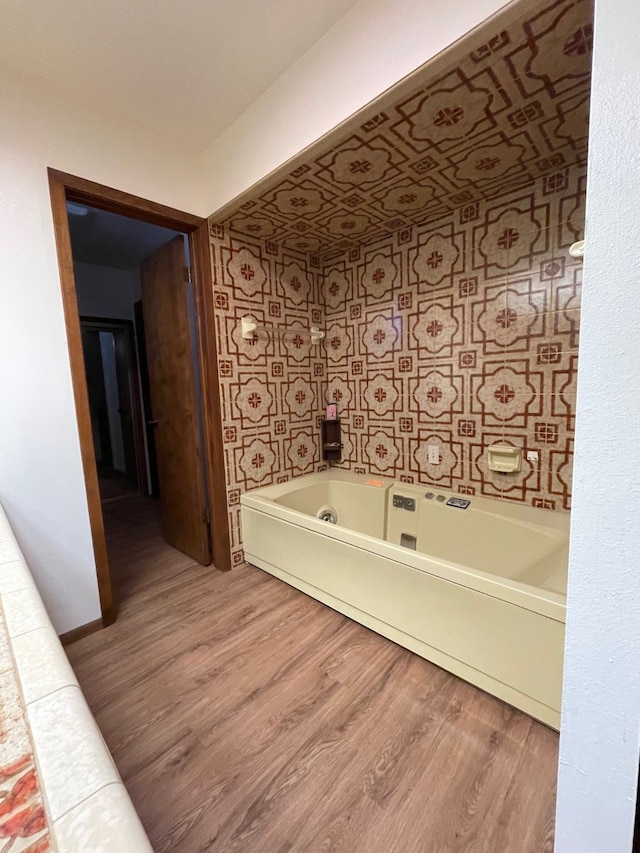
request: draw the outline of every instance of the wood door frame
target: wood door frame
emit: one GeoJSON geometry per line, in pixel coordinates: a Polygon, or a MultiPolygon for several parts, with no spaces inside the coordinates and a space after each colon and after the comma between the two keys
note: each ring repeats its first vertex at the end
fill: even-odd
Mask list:
{"type": "Polygon", "coordinates": [[[75,405],[102,615],[102,625],[109,625],[115,620],[115,610],[105,536],[89,410],[71,244],[66,203],[72,201],[186,233],[189,239],[198,334],[198,354],[201,377],[204,437],[205,445],[203,449],[212,522],[211,529],[213,560],[216,568],[225,571],[231,569],[231,552],[229,532],[217,359],[217,351],[212,294],[213,288],[207,220],[49,167],[48,176],[75,405]]]}
{"type": "Polygon", "coordinates": [[[132,411],[132,418],[136,463],[136,471],[138,483],[138,493],[148,495],[148,479],[143,431],[144,423],[141,399],[139,370],[133,321],[125,318],[115,318],[80,315],[80,323],[86,327],[107,331],[116,331],[125,332],[126,336],[128,353],[128,362],[127,369],[132,411]]]}

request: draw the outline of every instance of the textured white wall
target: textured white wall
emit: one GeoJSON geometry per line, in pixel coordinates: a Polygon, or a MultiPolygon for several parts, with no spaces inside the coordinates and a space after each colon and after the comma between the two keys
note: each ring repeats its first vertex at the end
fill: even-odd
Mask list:
{"type": "Polygon", "coordinates": [[[223,133],[209,146],[202,159],[205,197],[211,214],[346,119],[405,76],[415,70],[508,3],[503,0],[450,0],[446,3],[406,0],[360,0],[299,60],[293,65],[223,133]]]}
{"type": "Polygon", "coordinates": [[[103,126],[91,118],[75,115],[71,106],[42,99],[3,78],[0,95],[0,498],[25,554],[56,629],[61,633],[98,618],[100,614],[95,570],[74,407],[46,169],[50,166],[192,212],[204,214],[195,173],[177,148],[162,146],[156,139],[122,126],[103,126]]]}
{"type": "Polygon", "coordinates": [[[556,853],[630,853],[638,766],[640,727],[640,254],[640,147],[638,141],[638,117],[640,113],[640,4],[635,0],[596,0],[596,26],[587,199],[586,256],[583,292],[567,631],[558,796],[556,853]]]}

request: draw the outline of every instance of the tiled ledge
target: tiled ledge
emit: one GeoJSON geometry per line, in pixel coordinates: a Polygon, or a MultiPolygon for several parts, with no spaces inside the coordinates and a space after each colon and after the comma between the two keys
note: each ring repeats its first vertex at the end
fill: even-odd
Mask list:
{"type": "MultiPolygon", "coordinates": [[[[0,600],[7,632],[0,630],[0,669],[14,671],[23,707],[15,713],[24,714],[30,736],[53,848],[60,853],[110,853],[152,853],[152,849],[47,614],[3,510],[0,505],[0,600]]],[[[40,839],[43,851],[50,849],[46,835],[40,839]]],[[[24,848],[19,840],[14,849],[18,852],[24,848]]],[[[34,838],[24,838],[25,844],[31,844],[34,838]]]]}

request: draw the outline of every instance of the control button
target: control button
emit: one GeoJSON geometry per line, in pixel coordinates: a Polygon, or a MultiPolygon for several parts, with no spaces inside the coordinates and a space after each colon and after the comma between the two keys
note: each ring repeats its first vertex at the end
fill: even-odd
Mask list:
{"type": "Polygon", "coordinates": [[[402,495],[398,495],[394,494],[393,497],[393,507],[398,508],[403,508],[405,499],[402,495]]]}
{"type": "Polygon", "coordinates": [[[436,497],[436,501],[442,503],[446,501],[446,496],[442,495],[437,495],[436,497]]]}
{"type": "Polygon", "coordinates": [[[471,501],[467,499],[457,498],[452,496],[447,502],[447,506],[451,506],[457,508],[466,509],[470,505],[471,501]]]}
{"type": "Polygon", "coordinates": [[[416,504],[414,498],[405,497],[403,502],[403,506],[405,510],[411,511],[415,511],[416,504]]]}
{"type": "Polygon", "coordinates": [[[426,492],[424,497],[429,500],[432,500],[435,496],[433,492],[426,492]]]}

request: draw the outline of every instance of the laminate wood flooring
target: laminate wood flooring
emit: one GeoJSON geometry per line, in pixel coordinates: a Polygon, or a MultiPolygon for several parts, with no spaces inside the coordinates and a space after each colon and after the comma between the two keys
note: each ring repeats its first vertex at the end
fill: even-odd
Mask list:
{"type": "Polygon", "coordinates": [[[108,546],[121,611],[115,625],[74,643],[66,650],[156,853],[203,853],[209,851],[260,853],[539,853],[552,852],[558,736],[549,729],[257,569],[246,566],[225,574],[197,564],[161,541],[155,504],[149,500],[131,499],[106,506],[108,546]]]}

